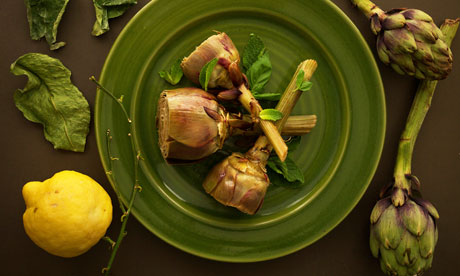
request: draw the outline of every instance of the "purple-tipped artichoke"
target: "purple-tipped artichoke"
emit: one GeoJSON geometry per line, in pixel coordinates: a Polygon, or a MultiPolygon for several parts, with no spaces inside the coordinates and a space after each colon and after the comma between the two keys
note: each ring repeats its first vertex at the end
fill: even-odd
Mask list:
{"type": "Polygon", "coordinates": [[[368,0],[350,0],[360,8],[371,21],[371,28],[374,34],[377,35],[377,49],[378,55],[382,62],[392,67],[397,73],[413,76],[419,79],[436,80],[440,80],[446,78],[452,69],[453,56],[449,46],[446,44],[444,36],[440,29],[436,25],[428,14],[420,10],[399,8],[385,12],[368,0]]]}
{"type": "Polygon", "coordinates": [[[216,57],[218,61],[212,73],[208,84],[208,88],[220,87],[229,89],[234,86],[228,69],[231,64],[235,64],[238,65],[240,61],[239,53],[232,41],[226,33],[220,33],[210,37],[199,45],[189,56],[184,58],[181,64],[182,69],[186,77],[196,84],[200,84],[199,79],[199,75],[203,66],[216,57]]]}
{"type": "Polygon", "coordinates": [[[435,247],[438,237],[438,231],[436,225],[436,221],[439,217],[438,213],[434,206],[429,202],[420,198],[413,197],[410,190],[394,187],[393,188],[390,195],[378,201],[371,214],[370,246],[373,256],[380,259],[381,270],[388,275],[409,276],[420,275],[431,267],[435,247]]]}
{"type": "Polygon", "coordinates": [[[249,158],[240,153],[234,153],[214,167],[207,176],[203,184],[204,190],[212,196],[223,205],[235,207],[241,211],[248,214],[255,214],[262,204],[265,194],[270,182],[265,169],[265,164],[249,158]]]}

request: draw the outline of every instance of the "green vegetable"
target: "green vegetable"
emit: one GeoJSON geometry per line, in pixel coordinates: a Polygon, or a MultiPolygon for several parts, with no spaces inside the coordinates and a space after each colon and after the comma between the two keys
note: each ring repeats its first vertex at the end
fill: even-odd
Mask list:
{"type": "MultiPolygon", "coordinates": [[[[395,182],[385,189],[381,195],[382,199],[377,202],[370,216],[370,247],[373,257],[379,258],[382,271],[388,275],[408,276],[421,275],[431,267],[434,252],[438,237],[438,233],[436,221],[440,217],[437,211],[431,203],[421,198],[419,191],[420,181],[412,174],[411,167],[412,156],[416,139],[430,106],[437,82],[425,80],[421,82],[416,93],[404,130],[400,138],[393,178],[395,182]]],[[[450,44],[460,24],[460,19],[455,20],[446,20],[441,29],[446,38],[446,43],[450,44]]]]}
{"type": "Polygon", "coordinates": [[[39,1],[29,0],[25,0],[25,4],[27,8],[27,14],[29,25],[31,39],[38,40],[44,37],[48,43],[51,50],[55,50],[65,45],[65,42],[56,42],[57,30],[63,14],[69,0],[43,0],[39,1]]]}
{"type": "Polygon", "coordinates": [[[446,78],[452,68],[453,57],[450,48],[446,43],[444,36],[431,17],[421,10],[400,8],[385,12],[369,0],[350,0],[370,19],[372,32],[377,36],[377,50],[379,57],[384,64],[389,65],[400,74],[406,74],[419,79],[436,80],[440,80],[446,78]]]}
{"type": "Polygon", "coordinates": [[[254,94],[261,93],[271,77],[272,67],[268,53],[265,53],[256,60],[246,72],[246,75],[248,79],[252,93],[254,94]]]}
{"type": "Polygon", "coordinates": [[[88,103],[80,91],[72,84],[70,79],[71,73],[60,61],[56,59],[43,54],[35,53],[28,53],[18,58],[11,66],[10,70],[15,75],[26,75],[29,79],[24,89],[19,89],[14,92],[14,100],[17,107],[23,114],[27,120],[44,125],[44,137],[53,144],[55,149],[60,149],[69,150],[77,152],[83,152],[85,147],[86,137],[89,131],[90,115],[90,111],[88,103]]]}
{"type": "Polygon", "coordinates": [[[313,83],[309,81],[305,80],[304,79],[304,75],[305,73],[302,69],[299,73],[299,74],[296,81],[296,90],[299,90],[305,92],[311,89],[313,85],[313,83]]]}
{"type": "Polygon", "coordinates": [[[264,44],[260,38],[260,37],[256,36],[255,34],[251,33],[249,38],[248,43],[244,49],[242,58],[242,62],[245,69],[248,70],[252,65],[255,62],[264,54],[265,54],[265,48],[264,44]]]}
{"type": "Polygon", "coordinates": [[[283,114],[279,111],[275,109],[264,109],[259,113],[259,117],[264,120],[276,121],[280,120],[283,116],[283,114]]]}
{"type": "Polygon", "coordinates": [[[178,59],[171,67],[169,70],[169,71],[164,70],[159,72],[160,77],[164,79],[168,82],[173,85],[175,85],[180,82],[181,79],[183,75],[183,72],[180,65],[182,60],[180,59],[178,59]]]}
{"type": "Polygon", "coordinates": [[[92,0],[95,8],[96,20],[93,26],[92,35],[95,36],[99,36],[103,34],[109,30],[109,19],[115,18],[121,16],[127,9],[133,5],[137,4],[137,0],[92,0]]]}
{"type": "Polygon", "coordinates": [[[200,84],[205,91],[207,91],[209,81],[213,72],[214,68],[217,64],[218,60],[216,57],[205,64],[202,68],[199,75],[199,80],[200,84]]]}

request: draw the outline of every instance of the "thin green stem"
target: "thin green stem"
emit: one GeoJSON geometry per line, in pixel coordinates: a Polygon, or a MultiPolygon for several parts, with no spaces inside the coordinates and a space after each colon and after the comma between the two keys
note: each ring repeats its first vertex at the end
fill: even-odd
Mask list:
{"type": "MultiPolygon", "coordinates": [[[[110,129],[107,129],[106,134],[106,141],[107,151],[109,158],[109,170],[105,173],[112,179],[112,183],[115,183],[112,176],[113,172],[113,162],[118,159],[113,156],[111,150],[111,144],[112,138],[110,129]]],[[[119,191],[119,189],[114,189],[120,206],[121,211],[125,214],[126,210],[123,203],[122,202],[121,195],[119,191]]]]}
{"type": "MultiPolygon", "coordinates": [[[[105,276],[109,275],[118,250],[124,237],[126,236],[126,227],[137,193],[143,190],[139,184],[139,175],[138,171],[139,167],[139,162],[142,158],[139,150],[137,150],[133,140],[133,126],[132,121],[129,116],[123,104],[121,99],[116,98],[113,93],[104,88],[93,76],[89,79],[96,84],[98,88],[113,99],[119,105],[123,112],[129,125],[129,131],[128,135],[129,137],[133,155],[133,158],[135,162],[134,171],[134,183],[130,198],[128,204],[125,208],[120,195],[116,188],[115,190],[119,199],[120,207],[123,212],[121,219],[122,225],[116,241],[112,248],[112,252],[109,259],[108,263],[106,267],[102,269],[102,274],[103,272],[105,276]]],[[[110,145],[111,138],[110,134],[110,130],[107,130],[108,154],[109,152],[110,163],[115,159],[111,156],[110,145]]],[[[111,166],[111,175],[109,176],[113,177],[113,172],[111,166]]]]}
{"type": "MultiPolygon", "coordinates": [[[[410,111],[407,119],[405,128],[400,138],[396,160],[396,164],[394,170],[395,186],[403,189],[410,190],[410,182],[406,177],[411,174],[411,163],[415,142],[425,117],[431,105],[432,98],[438,81],[425,81],[420,82],[410,111]]],[[[445,36],[445,42],[450,46],[458,28],[460,20],[451,20],[447,19],[441,27],[441,30],[445,36]]]]}

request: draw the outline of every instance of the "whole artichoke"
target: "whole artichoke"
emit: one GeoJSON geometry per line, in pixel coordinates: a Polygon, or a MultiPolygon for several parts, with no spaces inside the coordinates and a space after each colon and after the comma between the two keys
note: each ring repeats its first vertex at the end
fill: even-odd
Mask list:
{"type": "Polygon", "coordinates": [[[440,80],[446,78],[452,69],[453,56],[449,46],[447,45],[443,34],[433,21],[429,15],[420,10],[399,8],[385,12],[368,0],[351,0],[371,19],[371,28],[374,34],[377,35],[377,43],[376,43],[378,55],[382,62],[392,67],[397,73],[413,76],[419,79],[436,80],[440,80]]]}
{"type": "Polygon", "coordinates": [[[381,270],[388,275],[411,276],[416,275],[420,275],[431,267],[435,247],[438,237],[438,233],[436,221],[439,217],[438,213],[434,206],[429,202],[420,198],[413,196],[412,191],[394,186],[390,192],[390,194],[377,202],[371,214],[370,246],[373,256],[380,259],[381,270]]]}

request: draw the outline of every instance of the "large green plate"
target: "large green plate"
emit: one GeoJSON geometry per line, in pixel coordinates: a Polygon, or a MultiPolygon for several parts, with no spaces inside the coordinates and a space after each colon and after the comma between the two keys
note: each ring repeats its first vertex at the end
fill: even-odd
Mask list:
{"type": "MultiPolygon", "coordinates": [[[[348,18],[332,2],[320,0],[301,1],[255,0],[226,1],[222,0],[160,0],[150,2],[129,22],[112,47],[101,74],[101,82],[118,96],[124,95],[123,102],[134,121],[134,140],[145,160],[141,162],[140,181],[143,189],[135,201],[133,214],[145,227],[167,242],[189,253],[212,259],[237,262],[251,262],[279,257],[300,249],[316,241],[336,226],[351,211],[365,191],[376,169],[383,145],[385,122],[385,109],[382,83],[372,54],[358,31],[348,18]],[[257,215],[251,216],[240,213],[232,208],[221,206],[203,191],[201,184],[206,172],[200,165],[172,166],[165,163],[158,149],[155,122],[156,103],[160,92],[170,86],[158,76],[158,72],[170,66],[176,59],[187,55],[202,41],[213,34],[213,30],[225,31],[241,51],[252,31],[261,37],[269,51],[273,66],[272,79],[267,87],[267,91],[283,91],[298,64],[306,58],[316,59],[319,66],[313,78],[314,89],[304,94],[294,110],[298,114],[318,114],[317,127],[303,139],[294,156],[305,176],[306,184],[297,188],[274,186],[269,187],[264,203],[257,215]]],[[[109,128],[113,136],[111,150],[119,160],[114,162],[111,183],[121,194],[126,203],[133,187],[134,168],[128,134],[129,130],[120,108],[107,96],[99,93],[96,100],[95,126],[100,156],[105,170],[110,170],[106,141],[106,132],[109,128]]]]}

